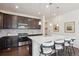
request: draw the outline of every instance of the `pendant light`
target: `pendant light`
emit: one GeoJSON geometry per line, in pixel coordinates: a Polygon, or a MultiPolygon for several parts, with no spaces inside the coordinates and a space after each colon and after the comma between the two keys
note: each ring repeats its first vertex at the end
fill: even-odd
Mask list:
{"type": "MultiPolygon", "coordinates": [[[[50,14],[49,18],[51,18],[52,14],[51,9],[52,3],[49,3],[49,14],[50,14]]],[[[49,23],[50,28],[52,25],[52,23],[49,23]]]]}
{"type": "MultiPolygon", "coordinates": [[[[57,6],[56,9],[57,9],[58,13],[57,11],[58,15],[57,16],[59,15],[59,10],[58,9],[61,7],[57,6]]],[[[57,27],[60,25],[56,24],[57,27]]]]}

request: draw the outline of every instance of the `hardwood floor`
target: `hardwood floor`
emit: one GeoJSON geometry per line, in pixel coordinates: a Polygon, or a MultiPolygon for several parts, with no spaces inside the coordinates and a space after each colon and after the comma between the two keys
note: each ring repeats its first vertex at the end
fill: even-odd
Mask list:
{"type": "Polygon", "coordinates": [[[0,50],[0,56],[30,56],[28,46],[20,46],[22,47],[14,48],[10,49],[0,50]]]}
{"type": "MultiPolygon", "coordinates": [[[[20,46],[22,47],[14,48],[10,49],[0,50],[0,56],[30,56],[28,46],[20,46]]],[[[72,50],[72,55],[70,55],[71,56],[79,56],[79,48],[74,48],[75,51],[75,55],[74,54],[72,50]]],[[[62,55],[65,56],[69,56],[69,55],[65,54],[67,55],[62,55]]]]}

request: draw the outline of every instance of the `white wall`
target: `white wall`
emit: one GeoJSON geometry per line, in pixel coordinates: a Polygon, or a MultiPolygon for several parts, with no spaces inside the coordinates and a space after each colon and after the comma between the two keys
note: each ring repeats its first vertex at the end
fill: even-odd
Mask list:
{"type": "Polygon", "coordinates": [[[66,13],[62,15],[58,16],[54,18],[51,18],[49,22],[50,23],[55,24],[59,24],[59,32],[53,32],[53,26],[51,27],[49,26],[50,33],[55,34],[63,35],[72,37],[76,37],[75,45],[74,46],[79,48],[79,10],[74,10],[76,11],[72,11],[68,13],[66,13]],[[67,22],[73,22],[71,21],[75,21],[75,33],[65,33],[64,30],[64,23],[67,22]]]}

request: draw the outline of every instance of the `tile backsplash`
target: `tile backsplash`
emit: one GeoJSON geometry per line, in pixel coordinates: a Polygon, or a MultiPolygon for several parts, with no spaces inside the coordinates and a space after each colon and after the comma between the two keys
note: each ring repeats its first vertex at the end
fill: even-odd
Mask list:
{"type": "Polygon", "coordinates": [[[5,36],[7,36],[11,34],[12,35],[17,35],[18,33],[22,33],[35,34],[42,34],[42,31],[39,29],[28,29],[30,30],[24,29],[1,29],[0,32],[0,37],[5,36]]]}

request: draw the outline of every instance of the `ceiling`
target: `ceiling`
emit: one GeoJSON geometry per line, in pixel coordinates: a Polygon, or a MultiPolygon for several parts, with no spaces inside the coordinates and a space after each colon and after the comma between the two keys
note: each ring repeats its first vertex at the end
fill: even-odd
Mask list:
{"type": "Polygon", "coordinates": [[[41,18],[42,16],[46,16],[46,18],[58,16],[56,15],[59,15],[72,11],[79,9],[79,4],[77,3],[52,3],[50,6],[49,3],[0,3],[0,10],[3,10],[11,12],[20,13],[21,14],[35,16],[41,18]],[[18,6],[20,8],[15,8],[15,6],[18,6]],[[49,5],[49,7],[48,8],[45,6],[49,5]]]}

